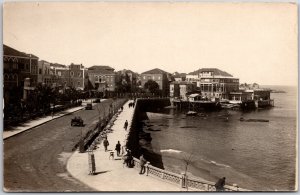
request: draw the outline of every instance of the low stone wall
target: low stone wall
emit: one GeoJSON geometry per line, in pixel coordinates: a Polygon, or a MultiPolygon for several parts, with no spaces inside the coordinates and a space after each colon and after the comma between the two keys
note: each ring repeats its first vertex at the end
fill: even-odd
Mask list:
{"type": "MultiPolygon", "coordinates": [[[[163,181],[177,185],[180,189],[184,189],[192,191],[216,191],[215,184],[216,183],[210,182],[204,182],[198,178],[194,177],[188,177],[187,175],[183,174],[177,174],[172,172],[157,168],[158,167],[152,166],[149,162],[145,164],[146,171],[145,175],[150,176],[163,180],[163,181]]],[[[233,186],[225,185],[223,191],[251,191],[246,189],[240,188],[236,185],[237,186],[233,186]]],[[[134,167],[137,169],[141,168],[140,167],[140,160],[136,158],[134,158],[134,167]]]]}

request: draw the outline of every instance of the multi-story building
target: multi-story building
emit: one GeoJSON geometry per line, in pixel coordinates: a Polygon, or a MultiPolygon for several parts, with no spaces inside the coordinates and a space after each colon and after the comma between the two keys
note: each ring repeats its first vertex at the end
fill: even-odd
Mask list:
{"type": "Polygon", "coordinates": [[[64,65],[56,63],[51,63],[50,66],[50,74],[52,78],[52,85],[57,87],[61,87],[63,88],[67,86],[68,84],[69,73],[68,75],[69,68],[65,65],[64,65]]]}
{"type": "Polygon", "coordinates": [[[188,100],[188,95],[196,90],[196,84],[191,82],[185,81],[174,81],[170,83],[170,97],[173,98],[177,98],[183,100],[188,100]]]}
{"type": "Polygon", "coordinates": [[[85,90],[84,89],[85,85],[87,81],[86,82],[85,76],[85,72],[86,72],[83,65],[81,64],[74,64],[72,63],[69,67],[69,78],[68,82],[69,86],[71,86],[77,89],[85,90]]]}
{"type": "Polygon", "coordinates": [[[229,97],[230,92],[237,92],[239,89],[239,79],[234,77],[228,73],[224,71],[220,70],[216,68],[203,68],[189,74],[190,75],[194,75],[194,82],[198,83],[197,84],[197,87],[200,87],[202,97],[209,98],[209,99],[213,98],[222,99],[228,99],[229,97]]]}
{"type": "Polygon", "coordinates": [[[83,90],[84,88],[87,84],[86,71],[83,65],[81,64],[72,64],[68,66],[56,63],[51,65],[50,71],[51,81],[54,86],[71,87],[76,88],[74,89],[79,89],[83,90]]]}
{"type": "Polygon", "coordinates": [[[50,86],[52,85],[52,75],[49,73],[51,73],[51,69],[50,65],[52,65],[48,62],[43,60],[39,61],[38,62],[38,83],[43,83],[50,86]]]}
{"type": "Polygon", "coordinates": [[[186,81],[190,82],[195,83],[197,87],[200,87],[200,83],[199,74],[198,76],[197,72],[192,72],[186,75],[186,81]]]}
{"type": "Polygon", "coordinates": [[[108,66],[104,66],[94,65],[96,66],[89,67],[88,70],[88,75],[89,81],[95,89],[96,89],[101,92],[104,92],[105,90],[110,91],[115,91],[116,85],[116,73],[115,73],[113,68],[108,66]]]}
{"type": "Polygon", "coordinates": [[[142,73],[141,74],[141,84],[144,88],[145,83],[150,80],[152,80],[159,84],[159,90],[161,90],[162,95],[165,96],[169,95],[169,73],[166,72],[160,69],[156,68],[142,73]]]}
{"type": "Polygon", "coordinates": [[[23,52],[21,52],[6,45],[3,45],[3,68],[4,90],[4,101],[5,105],[10,102],[15,103],[19,101],[24,97],[22,93],[26,94],[28,93],[24,91],[29,91],[34,89],[37,84],[38,78],[38,57],[31,54],[27,54],[23,52]],[[26,80],[26,87],[23,86],[26,80]]]}

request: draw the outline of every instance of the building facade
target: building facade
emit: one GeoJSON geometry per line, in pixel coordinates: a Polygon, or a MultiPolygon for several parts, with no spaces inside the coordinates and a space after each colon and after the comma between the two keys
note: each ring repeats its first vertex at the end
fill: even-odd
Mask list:
{"type": "Polygon", "coordinates": [[[96,66],[89,67],[87,71],[88,71],[88,77],[89,81],[94,88],[95,89],[101,92],[108,91],[115,91],[116,87],[116,73],[115,73],[113,68],[108,66],[104,66],[94,65],[96,66]]]}
{"type": "Polygon", "coordinates": [[[6,45],[3,45],[3,79],[4,89],[3,93],[4,97],[4,104],[13,103],[19,102],[24,96],[22,96],[28,93],[26,92],[34,89],[38,82],[38,57],[31,54],[27,54],[23,52],[21,52],[6,45]],[[24,87],[25,82],[26,86],[24,87]]]}
{"type": "Polygon", "coordinates": [[[143,88],[145,84],[145,83],[150,80],[152,80],[159,84],[159,90],[161,90],[161,95],[165,96],[169,95],[169,78],[168,75],[170,74],[160,69],[156,68],[157,69],[154,69],[141,73],[141,84],[143,88]]]}
{"type": "Polygon", "coordinates": [[[202,97],[210,99],[229,99],[229,96],[230,92],[238,92],[239,90],[239,79],[234,77],[228,73],[224,71],[220,70],[216,68],[203,68],[194,72],[189,74],[189,75],[193,75],[193,77],[188,79],[186,79],[192,82],[196,82],[197,83],[197,87],[200,87],[202,97]]]}
{"type": "Polygon", "coordinates": [[[50,72],[51,74],[51,64],[49,62],[42,60],[40,61],[38,61],[38,83],[43,83],[47,85],[52,86],[52,78],[50,72]]]}
{"type": "Polygon", "coordinates": [[[60,64],[55,63],[50,65],[50,72],[49,70],[50,76],[50,80],[52,84],[52,86],[63,87],[61,88],[70,87],[80,90],[84,90],[84,89],[87,84],[87,72],[83,65],[81,64],[72,64],[68,66],[60,64]]]}

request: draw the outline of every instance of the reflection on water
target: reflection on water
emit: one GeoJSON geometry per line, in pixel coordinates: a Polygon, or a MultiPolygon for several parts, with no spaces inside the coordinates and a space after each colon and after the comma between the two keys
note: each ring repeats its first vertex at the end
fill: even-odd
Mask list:
{"type": "Polygon", "coordinates": [[[179,173],[184,171],[184,164],[182,160],[191,156],[191,165],[188,166],[188,173],[201,177],[207,180],[214,181],[219,177],[226,177],[227,182],[231,183],[237,183],[240,187],[259,191],[264,190],[293,190],[295,186],[296,130],[296,91],[292,88],[286,88],[287,93],[271,94],[275,101],[275,107],[271,109],[260,110],[244,113],[237,111],[229,111],[230,115],[228,121],[221,117],[225,111],[207,113],[208,117],[187,117],[182,111],[170,109],[163,110],[161,113],[148,113],[150,121],[148,121],[149,126],[145,127],[145,131],[151,133],[153,150],[163,156],[163,162],[165,168],[179,173]],[[266,119],[270,122],[241,122],[239,117],[250,118],[266,119]],[[172,150],[181,152],[171,152],[172,150]]]}

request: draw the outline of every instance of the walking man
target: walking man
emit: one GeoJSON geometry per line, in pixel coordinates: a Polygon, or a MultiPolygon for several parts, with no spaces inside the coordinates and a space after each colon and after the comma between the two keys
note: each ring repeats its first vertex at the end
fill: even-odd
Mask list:
{"type": "Polygon", "coordinates": [[[127,130],[128,125],[128,121],[126,120],[124,124],[124,129],[127,130]]]}
{"type": "Polygon", "coordinates": [[[103,142],[103,143],[105,149],[105,153],[107,150],[107,146],[108,148],[109,143],[106,137],[103,142]]]}
{"type": "Polygon", "coordinates": [[[118,142],[116,145],[115,149],[117,152],[117,156],[120,156],[121,145],[119,141],[118,142]]]}
{"type": "Polygon", "coordinates": [[[145,165],[147,161],[146,160],[143,155],[143,153],[140,157],[140,166],[141,168],[139,174],[144,174],[145,172],[145,165]]]}

